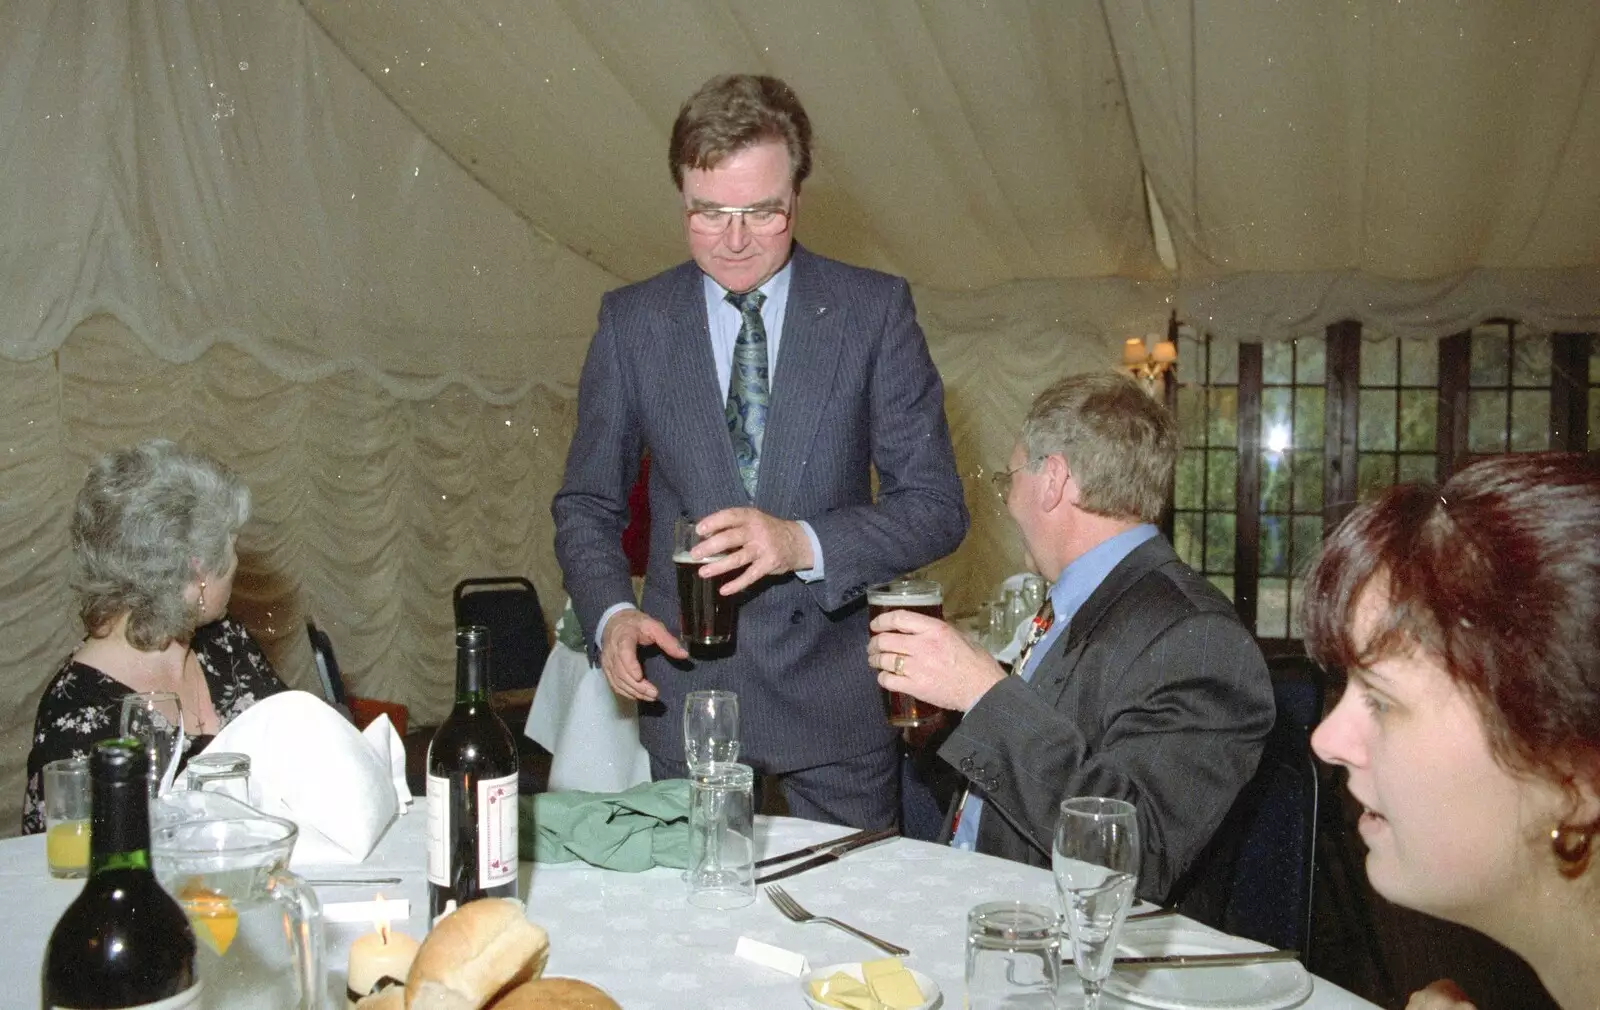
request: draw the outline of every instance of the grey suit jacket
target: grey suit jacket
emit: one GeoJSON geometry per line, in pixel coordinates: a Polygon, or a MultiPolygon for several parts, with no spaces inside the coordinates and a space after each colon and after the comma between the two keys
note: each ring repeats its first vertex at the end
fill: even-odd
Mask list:
{"type": "MultiPolygon", "coordinates": [[[[640,739],[653,754],[681,760],[680,704],[690,689],[725,688],[740,693],[742,756],[771,772],[816,766],[887,746],[892,738],[866,657],[865,588],[924,566],[956,549],[969,521],[944,416],[943,393],[904,280],[814,256],[797,245],[754,506],[776,518],[809,520],[822,546],[826,578],[808,584],[791,575],[766,578],[741,595],[734,653],[726,658],[675,663],[654,649],[643,654],[646,676],[660,689],[660,703],[640,706],[640,739]]],[[[556,551],[576,613],[589,641],[604,610],[633,596],[619,537],[626,521],[626,497],[643,449],[651,450],[649,559],[641,607],[672,630],[680,627],[672,554],[673,520],[751,503],[739,479],[712,356],[700,270],[690,261],[653,278],[606,294],[582,374],[576,428],[561,489],[552,501],[556,551]]]]}
{"type": "Polygon", "coordinates": [[[977,843],[979,851],[1048,867],[1060,800],[1078,795],[1126,798],[1137,806],[1143,851],[1138,893],[1152,902],[1181,902],[1197,880],[1216,878],[1210,861],[1224,857],[1209,845],[1235,798],[1254,771],[1276,714],[1270,677],[1259,647],[1237,618],[1229,600],[1180,560],[1165,539],[1155,538],[1139,546],[1112,571],[1081,608],[1027,681],[1011,676],[982,696],[938,753],[982,789],[985,800],[977,843]]]}

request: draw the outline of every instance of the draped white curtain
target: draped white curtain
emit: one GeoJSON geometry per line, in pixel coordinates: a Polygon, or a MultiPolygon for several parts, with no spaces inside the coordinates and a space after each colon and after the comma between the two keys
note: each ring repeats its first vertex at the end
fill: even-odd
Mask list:
{"type": "Polygon", "coordinates": [[[1062,373],[1115,365],[1122,338],[1161,330],[1169,310],[1223,337],[1276,340],[1354,316],[1392,334],[1445,334],[1492,315],[1516,316],[1550,330],[1600,328],[1600,83],[1600,7],[1587,0],[1464,5],[1290,0],[1266,6],[1128,1],[670,0],[645,5],[439,0],[175,4],[160,0],[16,0],[0,6],[0,588],[0,833],[12,828],[37,692],[80,633],[65,586],[67,508],[95,454],[159,434],[214,453],[238,469],[256,495],[234,604],[292,684],[314,684],[302,621],[312,615],[329,629],[353,691],[404,703],[425,723],[449,705],[451,586],[463,576],[518,573],[532,577],[551,615],[563,602],[547,518],[573,422],[573,390],[601,292],[682,259],[664,148],[678,102],[709,75],[733,69],[777,73],[796,87],[817,125],[817,170],[805,189],[799,237],[818,252],[909,276],[939,369],[975,525],[961,551],[935,567],[961,610],[1021,564],[1015,534],[988,485],[1034,392],[1062,373]],[[1152,215],[1172,233],[1170,270],[1152,240],[1152,215]]]}

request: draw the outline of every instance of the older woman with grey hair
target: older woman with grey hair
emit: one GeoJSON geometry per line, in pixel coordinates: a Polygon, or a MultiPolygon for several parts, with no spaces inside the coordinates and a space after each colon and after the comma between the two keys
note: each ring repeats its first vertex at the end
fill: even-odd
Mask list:
{"type": "Polygon", "coordinates": [[[23,833],[42,832],[42,767],[51,760],[86,755],[94,742],[118,734],[122,699],[134,692],[171,691],[179,696],[189,753],[197,752],[224,725],[261,698],[287,689],[245,627],[225,616],[237,565],[236,538],[250,511],[249,491],[229,469],[204,455],[184,451],[170,441],[156,439],[106,454],[94,464],[76,500],[70,531],[75,561],[71,580],[87,636],[51,679],[38,704],[22,822],[23,833]]]}

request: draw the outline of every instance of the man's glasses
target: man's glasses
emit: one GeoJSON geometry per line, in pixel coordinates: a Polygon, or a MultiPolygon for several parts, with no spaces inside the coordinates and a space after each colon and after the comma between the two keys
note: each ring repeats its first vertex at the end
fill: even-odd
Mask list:
{"type": "Polygon", "coordinates": [[[1035,461],[1025,461],[1024,463],[1003,471],[998,471],[991,475],[991,481],[996,492],[1003,503],[1008,503],[1014,475],[1019,471],[1034,465],[1035,461]]]}
{"type": "Polygon", "coordinates": [[[754,207],[705,207],[691,208],[686,211],[690,230],[698,234],[709,235],[719,235],[727,231],[735,217],[740,218],[749,234],[760,236],[769,236],[781,233],[788,227],[790,211],[781,207],[758,206],[754,207]]]}
{"type": "Polygon", "coordinates": [[[1024,463],[1006,470],[993,473],[990,478],[992,485],[1003,503],[1008,503],[1015,474],[1024,469],[1032,469],[1044,461],[1050,454],[1036,458],[1024,460],[1024,463]]]}

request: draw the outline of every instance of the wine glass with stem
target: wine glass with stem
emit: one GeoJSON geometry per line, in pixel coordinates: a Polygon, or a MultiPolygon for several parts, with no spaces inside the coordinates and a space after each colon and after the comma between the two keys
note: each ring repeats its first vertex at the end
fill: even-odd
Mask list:
{"type": "Polygon", "coordinates": [[[137,739],[149,757],[149,797],[152,802],[157,799],[161,786],[170,784],[183,743],[183,714],[179,697],[174,691],[131,692],[122,699],[119,729],[121,737],[137,739]]]}
{"type": "Polygon", "coordinates": [[[1113,967],[1118,936],[1135,897],[1141,851],[1136,809],[1129,801],[1102,797],[1078,797],[1061,801],[1051,863],[1062,905],[1065,928],[1085,997],[1084,1010],[1098,1010],[1102,985],[1113,967]]]}
{"type": "Polygon", "coordinates": [[[683,714],[685,757],[691,776],[707,776],[723,765],[737,762],[740,748],[738,699],[734,692],[725,690],[697,690],[689,693],[685,699],[683,714]]]}

